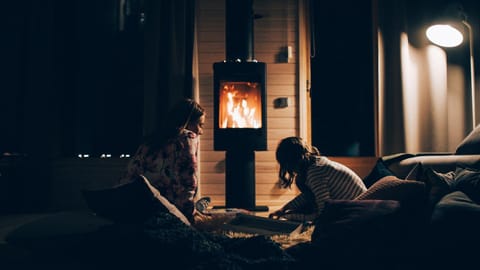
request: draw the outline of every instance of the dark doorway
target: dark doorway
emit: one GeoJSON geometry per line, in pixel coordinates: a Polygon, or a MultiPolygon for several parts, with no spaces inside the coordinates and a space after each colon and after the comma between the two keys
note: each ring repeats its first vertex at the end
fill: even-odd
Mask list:
{"type": "Polygon", "coordinates": [[[312,1],[312,9],[314,21],[314,36],[312,44],[311,78],[311,98],[312,144],[316,146],[324,156],[375,156],[374,87],[374,55],[372,7],[374,1],[342,0],[344,1],[312,1]]]}

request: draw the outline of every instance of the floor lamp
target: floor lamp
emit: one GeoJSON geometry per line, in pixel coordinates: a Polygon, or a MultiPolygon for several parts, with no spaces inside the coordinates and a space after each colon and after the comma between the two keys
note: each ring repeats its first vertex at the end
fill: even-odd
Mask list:
{"type": "MultiPolygon", "coordinates": [[[[459,45],[463,42],[463,31],[459,30],[458,23],[453,22],[446,22],[448,23],[436,24],[431,26],[427,28],[426,33],[428,39],[433,43],[440,46],[445,47],[455,47],[459,45]]],[[[475,80],[473,42],[473,31],[471,26],[465,19],[461,19],[461,24],[468,30],[469,48],[470,76],[470,87],[472,119],[472,131],[476,126],[476,117],[475,94],[475,80]]]]}

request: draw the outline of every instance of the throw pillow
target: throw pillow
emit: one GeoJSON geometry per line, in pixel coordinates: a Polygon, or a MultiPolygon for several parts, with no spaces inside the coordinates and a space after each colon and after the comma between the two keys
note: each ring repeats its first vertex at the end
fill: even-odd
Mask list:
{"type": "MultiPolygon", "coordinates": [[[[369,224],[374,219],[378,217],[388,215],[400,211],[400,205],[398,201],[392,200],[329,200],[325,202],[325,207],[322,213],[314,224],[320,228],[314,232],[314,236],[319,236],[318,234],[320,229],[323,230],[333,230],[329,235],[331,237],[334,230],[338,232],[343,229],[350,229],[359,228],[351,225],[369,224]]],[[[344,232],[338,234],[338,238],[345,234],[344,232]]]]}
{"type": "Polygon", "coordinates": [[[477,249],[470,248],[477,245],[480,240],[480,236],[478,229],[480,226],[480,205],[474,202],[471,198],[461,191],[455,191],[444,196],[435,206],[432,212],[431,221],[429,228],[429,232],[431,236],[429,245],[432,249],[432,254],[445,254],[453,261],[451,266],[446,268],[445,263],[451,260],[442,260],[442,267],[430,268],[431,269],[469,269],[458,264],[465,262],[469,262],[477,259],[478,255],[477,249]]]}
{"type": "Polygon", "coordinates": [[[356,200],[394,200],[398,201],[403,204],[414,204],[419,202],[424,201],[426,193],[425,192],[425,185],[423,182],[412,180],[404,180],[400,179],[395,176],[385,176],[374,184],[363,193],[357,196],[356,200]]]}
{"type": "Polygon", "coordinates": [[[384,160],[380,157],[371,171],[363,180],[364,184],[368,188],[374,184],[376,182],[382,178],[386,176],[390,176],[394,175],[394,173],[388,169],[388,167],[384,160]]]}
{"type": "Polygon", "coordinates": [[[474,225],[477,229],[480,221],[480,205],[476,203],[467,195],[461,191],[453,191],[442,198],[436,205],[432,214],[432,223],[438,224],[439,223],[448,223],[450,227],[455,224],[458,226],[465,226],[471,221],[475,220],[478,222],[474,225]]]}
{"type": "Polygon", "coordinates": [[[467,195],[474,201],[478,204],[480,201],[480,170],[475,169],[471,168],[463,167],[458,166],[455,172],[455,189],[463,192],[467,195]]]}
{"type": "Polygon", "coordinates": [[[424,173],[424,171],[422,163],[418,163],[414,165],[414,166],[410,171],[405,178],[407,180],[420,180],[422,177],[424,173]]]}
{"type": "Polygon", "coordinates": [[[442,197],[451,192],[455,175],[453,171],[445,173],[441,173],[436,171],[432,168],[429,167],[424,170],[423,180],[425,183],[428,196],[428,202],[431,208],[438,203],[442,197]]]}
{"type": "Polygon", "coordinates": [[[457,147],[455,154],[459,155],[480,154],[480,125],[479,125],[467,135],[464,139],[457,147]]]}
{"type": "Polygon", "coordinates": [[[170,213],[178,218],[186,224],[191,225],[188,220],[178,209],[165,198],[160,193],[157,189],[150,184],[148,180],[142,175],[140,175],[131,182],[110,188],[98,190],[83,190],[82,192],[88,206],[92,211],[101,216],[120,223],[136,223],[144,221],[158,211],[170,213]]]}
{"type": "Polygon", "coordinates": [[[173,215],[179,219],[185,224],[189,226],[191,225],[190,221],[188,219],[174,204],[170,203],[170,201],[163,196],[161,194],[156,188],[152,186],[145,176],[140,176],[142,177],[152,192],[154,196],[154,199],[162,204],[162,207],[165,207],[168,211],[169,213],[173,215]]]}
{"type": "Polygon", "coordinates": [[[315,222],[315,227],[310,241],[315,245],[321,248],[322,252],[326,252],[328,259],[332,256],[343,256],[339,254],[353,254],[360,259],[365,260],[371,256],[378,258],[392,252],[396,248],[401,246],[400,239],[404,239],[403,235],[408,232],[404,223],[407,219],[404,216],[399,202],[392,200],[330,200],[325,202],[325,207],[323,212],[315,222]]]}

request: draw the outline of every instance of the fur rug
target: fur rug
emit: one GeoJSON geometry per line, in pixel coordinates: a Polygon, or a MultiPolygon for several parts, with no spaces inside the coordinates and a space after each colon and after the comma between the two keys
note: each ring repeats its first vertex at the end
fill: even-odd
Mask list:
{"type": "Polygon", "coordinates": [[[28,261],[22,263],[23,269],[31,269],[40,266],[50,269],[139,269],[184,269],[201,270],[230,269],[234,270],[251,269],[265,269],[280,270],[295,269],[295,259],[288,254],[276,241],[264,236],[229,237],[224,233],[202,231],[184,223],[170,213],[159,212],[141,223],[115,223],[104,226],[90,233],[79,236],[67,236],[40,242],[36,241],[29,249],[32,253],[28,261]]]}
{"type": "MultiPolygon", "coordinates": [[[[230,238],[246,238],[258,236],[259,235],[253,234],[228,231],[221,230],[222,224],[229,222],[235,217],[235,213],[217,213],[209,215],[197,215],[195,219],[195,227],[201,231],[214,233],[218,234],[222,234],[230,238]]],[[[270,236],[266,237],[279,244],[284,249],[288,248],[299,243],[310,242],[312,233],[314,228],[312,225],[306,228],[299,234],[286,235],[284,234],[270,236]]]]}

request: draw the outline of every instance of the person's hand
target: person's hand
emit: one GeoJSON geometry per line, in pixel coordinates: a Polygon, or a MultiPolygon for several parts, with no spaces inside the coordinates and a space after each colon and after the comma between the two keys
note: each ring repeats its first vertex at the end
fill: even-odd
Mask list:
{"type": "Polygon", "coordinates": [[[286,213],[287,212],[283,209],[279,209],[279,210],[273,212],[269,214],[268,218],[278,219],[282,218],[286,213]]]}

